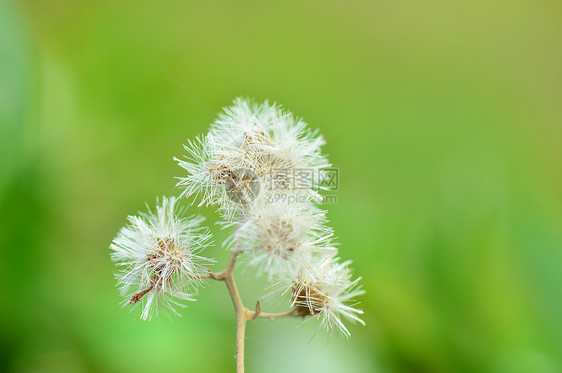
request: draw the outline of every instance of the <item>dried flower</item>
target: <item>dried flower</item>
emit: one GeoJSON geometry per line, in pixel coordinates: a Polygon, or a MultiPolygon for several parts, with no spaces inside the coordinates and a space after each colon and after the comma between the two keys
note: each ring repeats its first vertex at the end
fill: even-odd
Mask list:
{"type": "Polygon", "coordinates": [[[259,197],[263,199],[270,197],[272,192],[295,193],[300,196],[319,199],[319,196],[315,190],[319,188],[318,170],[328,167],[329,163],[321,153],[320,147],[325,143],[322,137],[308,129],[306,123],[276,105],[270,105],[267,101],[262,104],[240,98],[235,100],[233,106],[227,108],[212,125],[208,134],[185,146],[188,153],[185,160],[175,159],[189,174],[179,179],[178,185],[184,188],[183,195],[189,196],[202,194],[201,204],[216,204],[229,220],[247,204],[259,197]],[[304,169],[308,172],[293,172],[304,169]]]}
{"type": "Polygon", "coordinates": [[[285,276],[309,260],[309,256],[331,254],[336,252],[331,239],[333,235],[331,228],[326,226],[325,211],[321,210],[310,205],[300,204],[266,203],[259,205],[253,205],[249,213],[239,222],[235,223],[236,229],[230,238],[232,249],[246,254],[246,262],[253,272],[259,277],[265,277],[271,280],[285,276]]]}
{"type": "Polygon", "coordinates": [[[200,227],[203,217],[182,217],[183,210],[177,208],[177,201],[175,197],[168,198],[164,197],[161,204],[156,207],[156,212],[141,213],[137,216],[128,216],[129,224],[121,229],[110,247],[113,251],[112,258],[121,269],[117,275],[122,295],[126,297],[125,303],[135,305],[143,303],[141,317],[144,320],[150,319],[153,314],[157,314],[161,306],[177,314],[173,306],[186,307],[181,301],[194,301],[193,297],[197,292],[197,286],[203,283],[199,275],[208,271],[203,265],[214,261],[199,255],[201,250],[210,245],[210,235],[207,229],[200,227]]]}
{"type": "Polygon", "coordinates": [[[350,337],[350,333],[343,323],[341,317],[364,324],[364,322],[356,315],[363,314],[362,310],[354,308],[354,304],[349,304],[355,297],[364,293],[359,284],[360,278],[351,281],[351,271],[347,268],[351,261],[338,263],[338,258],[327,256],[320,258],[316,258],[301,267],[294,277],[290,279],[290,288],[292,305],[300,316],[312,316],[321,319],[320,327],[324,326],[330,333],[336,326],[346,337],[350,337]]]}

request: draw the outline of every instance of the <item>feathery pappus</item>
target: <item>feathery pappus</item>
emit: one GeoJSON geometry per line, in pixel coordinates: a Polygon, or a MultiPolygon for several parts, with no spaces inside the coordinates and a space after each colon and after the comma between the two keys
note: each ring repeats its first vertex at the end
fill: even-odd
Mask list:
{"type": "Polygon", "coordinates": [[[215,261],[201,256],[200,252],[211,244],[211,236],[207,229],[200,226],[204,218],[196,216],[183,217],[183,211],[178,208],[176,197],[164,197],[157,206],[155,211],[128,217],[128,224],[120,230],[110,247],[113,251],[111,256],[120,269],[116,276],[120,285],[121,295],[126,296],[125,303],[136,306],[142,304],[141,319],[148,320],[162,308],[177,314],[174,306],[185,307],[185,301],[193,301],[198,287],[202,282],[199,274],[208,272],[205,265],[215,261]]]}
{"type": "Polygon", "coordinates": [[[245,256],[245,262],[257,277],[264,277],[270,280],[285,276],[303,263],[308,261],[310,256],[332,254],[337,251],[333,244],[333,233],[331,228],[326,225],[325,211],[311,205],[274,203],[254,204],[249,212],[236,224],[235,229],[230,238],[231,250],[242,252],[245,256]]]}
{"type": "Polygon", "coordinates": [[[318,199],[319,180],[320,170],[330,166],[326,158],[321,152],[321,147],[326,142],[318,133],[307,128],[307,124],[279,106],[265,102],[261,104],[248,100],[237,98],[232,106],[225,108],[206,135],[198,137],[196,141],[190,141],[186,147],[187,155],[182,159],[175,159],[187,172],[187,176],[179,178],[178,186],[183,188],[183,196],[202,196],[200,205],[216,205],[228,217],[232,217],[249,202],[253,202],[257,197],[266,198],[271,197],[273,191],[279,193],[294,193],[318,199]],[[308,172],[295,172],[303,169],[308,172]]]}
{"type": "Polygon", "coordinates": [[[303,264],[295,275],[287,280],[290,284],[288,291],[290,291],[292,305],[300,316],[310,316],[320,319],[319,328],[323,326],[330,334],[334,328],[339,329],[348,339],[351,334],[342,321],[343,318],[366,325],[357,315],[364,314],[362,310],[354,307],[355,305],[353,298],[365,293],[359,284],[360,278],[351,280],[351,272],[348,266],[352,261],[338,262],[339,259],[332,256],[314,257],[311,262],[303,264]]]}

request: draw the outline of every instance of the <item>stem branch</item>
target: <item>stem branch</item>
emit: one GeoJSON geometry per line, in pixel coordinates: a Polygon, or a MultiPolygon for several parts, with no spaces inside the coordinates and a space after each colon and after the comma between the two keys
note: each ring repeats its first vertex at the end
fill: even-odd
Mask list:
{"type": "Polygon", "coordinates": [[[199,274],[199,278],[208,278],[225,282],[236,312],[236,357],[237,361],[236,370],[237,373],[244,373],[244,360],[245,330],[247,321],[257,318],[268,318],[272,320],[276,318],[298,316],[293,309],[280,313],[261,313],[261,305],[258,300],[255,311],[248,310],[243,304],[234,279],[233,272],[237,258],[240,253],[235,251],[231,254],[226,268],[218,273],[214,273],[210,271],[206,274],[199,274]]]}
{"type": "Polygon", "coordinates": [[[227,267],[222,271],[215,274],[209,273],[210,277],[216,280],[224,281],[226,285],[232,300],[236,313],[236,345],[237,373],[244,373],[244,347],[245,329],[246,323],[249,318],[248,311],[243,304],[241,299],[233,276],[233,272],[239,252],[233,252],[230,257],[227,267]]]}
{"type": "Polygon", "coordinates": [[[267,313],[259,312],[261,313],[251,312],[250,310],[251,319],[260,318],[266,318],[272,320],[279,318],[287,317],[291,317],[298,316],[293,309],[290,310],[285,312],[275,313],[267,313]]]}

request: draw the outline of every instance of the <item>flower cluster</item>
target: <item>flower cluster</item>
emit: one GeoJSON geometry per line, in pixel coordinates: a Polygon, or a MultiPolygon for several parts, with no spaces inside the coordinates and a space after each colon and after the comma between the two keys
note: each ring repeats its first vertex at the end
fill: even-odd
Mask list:
{"type": "Polygon", "coordinates": [[[320,178],[310,178],[330,165],[320,149],[325,142],[316,132],[308,129],[306,123],[280,107],[267,102],[260,104],[237,98],[232,106],[224,110],[207,134],[185,146],[188,154],[183,160],[176,159],[187,172],[187,176],[180,178],[178,185],[183,188],[183,196],[201,196],[201,204],[217,206],[233,232],[226,244],[234,251],[242,253],[248,266],[256,276],[277,284],[286,284],[291,290],[291,301],[297,315],[318,317],[329,332],[336,326],[348,337],[349,333],[340,317],[363,323],[357,316],[363,312],[353,307],[352,298],[363,293],[358,283],[360,279],[352,280],[348,266],[350,262],[338,263],[332,230],[326,224],[325,212],[315,205],[322,200],[318,192],[321,188],[320,178]],[[272,195],[281,193],[288,197],[272,199],[272,195]],[[296,170],[310,170],[311,172],[291,172],[296,170]]]}
{"type": "MultiPolygon", "coordinates": [[[[186,176],[179,178],[178,186],[182,188],[181,196],[201,201],[199,205],[214,205],[223,217],[225,226],[233,231],[225,243],[232,250],[234,261],[240,255],[256,278],[266,281],[290,294],[291,315],[317,318],[329,332],[338,327],[346,337],[350,335],[341,318],[363,323],[358,316],[362,311],[354,307],[353,298],[363,293],[359,284],[360,278],[352,280],[348,262],[339,263],[332,229],[327,226],[326,212],[317,206],[321,201],[322,171],[331,165],[321,151],[324,140],[316,131],[311,131],[304,122],[279,106],[238,99],[215,120],[207,134],[187,143],[187,156],[177,162],[188,172],[186,176]]],[[[201,256],[201,251],[211,244],[211,236],[206,228],[201,227],[203,217],[185,217],[174,196],[157,203],[156,210],[129,217],[129,224],[122,228],[110,246],[113,259],[120,269],[117,275],[125,305],[141,306],[141,318],[147,320],[160,311],[177,313],[176,307],[185,307],[187,301],[193,301],[204,278],[225,279],[223,271],[217,276],[206,267],[215,260],[201,256]]]]}

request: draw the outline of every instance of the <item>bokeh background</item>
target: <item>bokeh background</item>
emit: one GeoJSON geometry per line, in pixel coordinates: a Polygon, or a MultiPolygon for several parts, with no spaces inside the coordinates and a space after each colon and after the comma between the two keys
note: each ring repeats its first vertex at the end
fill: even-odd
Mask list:
{"type": "MultiPolygon", "coordinates": [[[[352,338],[333,337],[327,344],[324,333],[309,343],[314,323],[295,329],[296,320],[250,322],[247,335],[247,372],[561,372],[562,359],[562,4],[554,0],[442,1],[284,1],[280,2],[226,1],[2,1],[0,10],[0,372],[229,372],[234,368],[234,313],[223,284],[211,283],[180,318],[141,322],[120,307],[108,246],[127,215],[154,204],[156,196],[177,194],[174,178],[183,174],[172,158],[182,154],[182,143],[207,129],[214,116],[237,95],[279,102],[327,136],[326,152],[340,172],[340,183],[328,215],[341,243],[341,258],[352,259],[368,293],[361,300],[367,327],[351,326],[352,338]]],[[[240,288],[248,305],[266,293],[240,275],[240,288]]],[[[226,233],[214,226],[217,259],[224,264],[228,254],[219,246],[226,233]]],[[[218,216],[210,209],[200,209],[212,225],[218,216]]],[[[263,307],[276,310],[284,306],[273,302],[263,307]]]]}

